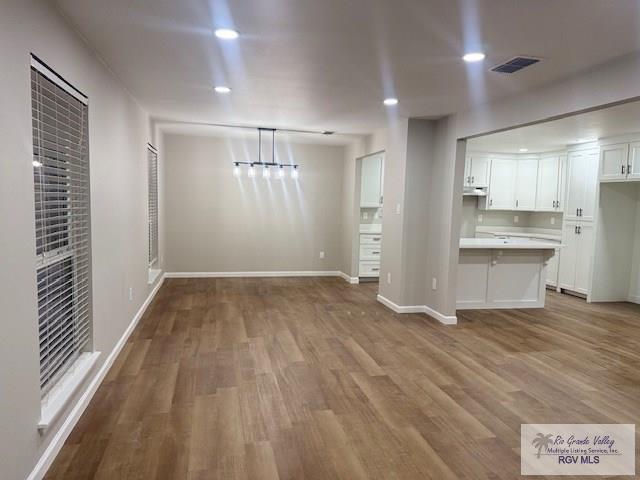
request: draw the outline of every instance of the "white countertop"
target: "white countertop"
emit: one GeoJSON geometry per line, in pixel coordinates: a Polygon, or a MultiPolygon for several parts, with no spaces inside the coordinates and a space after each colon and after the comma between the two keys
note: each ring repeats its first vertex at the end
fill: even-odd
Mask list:
{"type": "Polygon", "coordinates": [[[483,233],[492,234],[498,236],[503,236],[526,237],[540,239],[562,241],[562,234],[560,230],[544,229],[539,229],[524,227],[494,227],[476,226],[476,233],[483,233]]]}
{"type": "Polygon", "coordinates": [[[381,234],[382,232],[382,224],[360,224],[360,227],[359,232],[365,234],[381,234]]]}
{"type": "Polygon", "coordinates": [[[554,250],[563,246],[557,243],[524,239],[508,239],[486,238],[462,238],[460,241],[460,249],[511,249],[548,250],[546,249],[554,250]]]}

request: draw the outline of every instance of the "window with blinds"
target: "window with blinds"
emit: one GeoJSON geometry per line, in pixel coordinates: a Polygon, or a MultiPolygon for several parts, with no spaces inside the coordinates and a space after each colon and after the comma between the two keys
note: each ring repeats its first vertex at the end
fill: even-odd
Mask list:
{"type": "Polygon", "coordinates": [[[87,99],[37,59],[32,58],[31,74],[34,191],[35,195],[36,268],[40,359],[40,382],[43,396],[73,362],[89,345],[92,321],[90,263],[91,259],[88,130],[88,112],[87,99]]]}
{"type": "Polygon", "coordinates": [[[147,155],[148,157],[148,244],[148,260],[150,269],[155,268],[158,262],[158,171],[158,155],[157,151],[152,145],[148,145],[147,155]]]}

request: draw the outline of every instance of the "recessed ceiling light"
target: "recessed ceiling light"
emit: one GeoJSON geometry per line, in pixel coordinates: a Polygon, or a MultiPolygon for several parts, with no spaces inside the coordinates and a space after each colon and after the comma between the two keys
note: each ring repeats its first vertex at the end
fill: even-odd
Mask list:
{"type": "Polygon", "coordinates": [[[526,148],[521,148],[520,147],[519,152],[523,153],[528,152],[528,149],[526,148]]]}
{"type": "Polygon", "coordinates": [[[231,29],[221,28],[214,31],[216,37],[226,40],[231,40],[236,39],[239,37],[239,33],[235,30],[231,29]]]}
{"type": "Polygon", "coordinates": [[[463,60],[470,63],[477,62],[481,61],[485,59],[485,54],[481,52],[469,52],[471,53],[467,53],[463,56],[463,60]]]}
{"type": "Polygon", "coordinates": [[[389,106],[393,106],[398,104],[398,99],[396,98],[388,98],[383,101],[384,105],[389,106]]]}
{"type": "Polygon", "coordinates": [[[225,86],[215,86],[214,90],[215,90],[216,93],[225,94],[227,94],[231,92],[231,90],[229,87],[225,86]]]}

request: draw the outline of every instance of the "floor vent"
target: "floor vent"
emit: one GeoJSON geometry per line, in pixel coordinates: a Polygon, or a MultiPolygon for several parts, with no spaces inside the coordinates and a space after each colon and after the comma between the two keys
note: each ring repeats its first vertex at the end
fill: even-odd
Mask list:
{"type": "Polygon", "coordinates": [[[525,68],[540,62],[540,59],[531,57],[518,56],[510,60],[491,69],[494,72],[511,74],[519,71],[525,68]]]}

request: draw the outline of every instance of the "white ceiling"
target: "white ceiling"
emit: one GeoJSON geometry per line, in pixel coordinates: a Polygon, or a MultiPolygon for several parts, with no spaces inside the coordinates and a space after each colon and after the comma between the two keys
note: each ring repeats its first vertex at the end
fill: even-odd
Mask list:
{"type": "Polygon", "coordinates": [[[386,96],[398,96],[400,113],[405,116],[436,117],[567,77],[581,70],[637,50],[640,15],[638,0],[235,0],[57,0],[60,9],[104,59],[152,116],[176,120],[234,123],[339,131],[345,133],[366,133],[384,124],[386,112],[380,101],[386,96]],[[520,53],[543,57],[544,62],[512,76],[489,73],[488,68],[520,53]],[[235,27],[242,35],[236,42],[222,42],[213,36],[214,28],[235,27]],[[488,56],[483,64],[466,65],[459,59],[466,50],[484,50],[488,56]],[[226,84],[234,90],[230,96],[215,96],[212,84],[226,84]]]}
{"type": "Polygon", "coordinates": [[[469,151],[493,152],[498,153],[518,153],[521,148],[527,148],[529,153],[535,153],[552,151],[562,149],[570,145],[633,133],[640,133],[640,102],[632,102],[613,107],[571,116],[565,118],[476,138],[469,140],[467,147],[469,151]]]}

